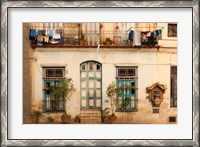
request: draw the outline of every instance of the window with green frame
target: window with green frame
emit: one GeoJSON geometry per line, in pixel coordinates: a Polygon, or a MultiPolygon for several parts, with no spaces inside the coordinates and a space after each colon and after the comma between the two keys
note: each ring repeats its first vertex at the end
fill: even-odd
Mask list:
{"type": "MultiPolygon", "coordinates": [[[[59,111],[63,112],[65,107],[64,95],[61,97],[57,97],[49,90],[44,90],[43,108],[43,111],[46,112],[59,112],[59,111]]],[[[43,67],[44,81],[44,88],[48,88],[47,89],[54,85],[59,86],[60,86],[60,78],[63,78],[64,76],[64,68],[58,67],[45,67],[44,69],[43,67]]]]}
{"type": "Polygon", "coordinates": [[[117,68],[116,66],[116,73],[117,73],[116,77],[117,87],[121,88],[120,89],[120,94],[117,98],[117,111],[137,111],[138,109],[137,89],[137,80],[138,82],[137,74],[137,67],[129,66],[121,66],[123,67],[118,66],[117,68]]]}
{"type": "Polygon", "coordinates": [[[81,109],[90,109],[94,108],[96,109],[100,109],[102,105],[102,67],[100,63],[95,61],[87,61],[82,63],[81,62],[80,69],[80,94],[81,100],[80,105],[81,109]]]}

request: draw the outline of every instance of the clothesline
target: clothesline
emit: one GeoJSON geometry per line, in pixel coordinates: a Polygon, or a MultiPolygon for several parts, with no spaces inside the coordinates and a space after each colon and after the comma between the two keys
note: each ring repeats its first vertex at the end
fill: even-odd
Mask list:
{"type": "MultiPolygon", "coordinates": [[[[38,27],[38,29],[51,28],[56,28],[65,29],[65,27],[64,27],[61,25],[41,25],[43,26],[39,25],[33,25],[29,26],[26,26],[26,28],[31,29],[29,28],[33,29],[37,29],[38,27]]],[[[153,27],[130,27],[127,31],[127,32],[131,30],[131,28],[146,28],[150,29],[151,28],[155,28],[153,27]]],[[[161,27],[154,27],[158,29],[162,29],[165,27],[163,26],[161,27]]],[[[66,27],[66,28],[70,28],[71,27],[66,27]]]]}
{"type": "Polygon", "coordinates": [[[163,26],[161,27],[130,27],[127,31],[128,33],[131,29],[132,28],[148,28],[148,29],[152,28],[163,29],[165,27],[163,26]]]}

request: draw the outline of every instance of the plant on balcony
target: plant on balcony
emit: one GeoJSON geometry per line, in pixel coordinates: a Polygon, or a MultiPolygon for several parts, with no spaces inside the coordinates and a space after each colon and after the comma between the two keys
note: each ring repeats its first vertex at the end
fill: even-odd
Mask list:
{"type": "Polygon", "coordinates": [[[109,44],[110,46],[112,42],[110,38],[106,38],[105,43],[105,44],[109,46],[109,44]]]}
{"type": "Polygon", "coordinates": [[[82,47],[84,44],[84,35],[81,30],[81,37],[79,42],[82,47]]]}
{"type": "Polygon", "coordinates": [[[112,82],[112,83],[108,85],[106,92],[108,99],[107,98],[106,102],[110,103],[111,109],[112,114],[108,117],[108,122],[111,123],[115,123],[117,119],[117,117],[116,117],[114,112],[116,107],[116,105],[118,102],[117,96],[121,95],[120,94],[120,89],[118,86],[117,88],[115,82],[112,82]]]}

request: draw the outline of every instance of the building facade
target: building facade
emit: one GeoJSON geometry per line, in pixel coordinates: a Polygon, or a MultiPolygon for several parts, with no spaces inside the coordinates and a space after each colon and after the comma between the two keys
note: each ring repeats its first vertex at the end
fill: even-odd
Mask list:
{"type": "Polygon", "coordinates": [[[30,24],[26,23],[24,27],[24,80],[23,84],[24,88],[23,95],[24,93],[24,123],[28,123],[28,117],[31,116],[32,110],[40,110],[43,114],[41,121],[45,122],[46,118],[50,116],[58,121],[65,110],[73,118],[79,114],[82,123],[101,123],[100,112],[111,105],[105,101],[108,99],[106,92],[108,85],[114,82],[117,87],[123,87],[119,96],[116,96],[117,101],[114,112],[117,117],[117,123],[144,124],[160,124],[177,123],[177,35],[177,25],[165,23],[40,23],[30,24]],[[53,109],[52,101],[53,97],[52,93],[44,91],[46,85],[59,85],[59,78],[66,77],[72,78],[75,90],[70,100],[65,101],[65,97],[61,97],[57,100],[56,107],[53,109]],[[34,32],[30,35],[32,30],[36,30],[36,38],[38,35],[39,30],[46,30],[47,33],[50,29],[62,32],[60,36],[53,37],[55,42],[45,44],[45,35],[43,35],[42,44],[38,44],[39,37],[36,42],[32,39],[34,32]],[[130,102],[124,107],[123,107],[128,97],[130,102]],[[127,89],[126,86],[135,87],[127,89]],[[151,40],[154,34],[155,40],[151,40]]]}

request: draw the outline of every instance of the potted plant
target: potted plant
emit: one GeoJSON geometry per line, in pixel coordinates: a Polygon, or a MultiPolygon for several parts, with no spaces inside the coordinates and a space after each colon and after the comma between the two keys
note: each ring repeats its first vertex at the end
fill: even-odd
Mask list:
{"type": "Polygon", "coordinates": [[[110,38],[106,38],[105,43],[107,46],[111,45],[111,39],[110,38]]]}
{"type": "Polygon", "coordinates": [[[49,123],[53,123],[54,121],[54,117],[53,119],[50,115],[48,118],[47,116],[47,122],[49,123]]]}
{"type": "Polygon", "coordinates": [[[57,81],[59,81],[59,84],[50,85],[46,85],[45,89],[43,90],[48,93],[52,93],[53,97],[52,102],[52,107],[55,112],[57,108],[57,103],[60,97],[64,97],[64,102],[71,99],[71,96],[75,90],[74,86],[72,82],[72,79],[70,78],[61,78],[57,81]]]}
{"type": "Polygon", "coordinates": [[[81,37],[79,42],[80,46],[83,46],[84,44],[84,36],[81,30],[81,37]]]}
{"type": "Polygon", "coordinates": [[[117,102],[118,102],[116,98],[120,93],[120,88],[116,87],[116,86],[115,82],[112,82],[112,83],[108,85],[106,92],[108,98],[109,99],[105,101],[108,102],[109,102],[111,106],[111,109],[112,113],[108,118],[108,122],[111,123],[115,123],[117,119],[117,116],[115,116],[115,113],[114,113],[117,102]]]}
{"type": "Polygon", "coordinates": [[[131,98],[127,97],[125,97],[125,98],[121,105],[122,110],[127,110],[128,108],[129,103],[131,102],[131,98]]]}
{"type": "MultiPolygon", "coordinates": [[[[124,99],[124,100],[121,105],[121,109],[126,111],[127,110],[129,105],[131,101],[131,98],[126,96],[124,99]]],[[[123,90],[123,88],[125,93],[127,96],[127,92],[135,88],[134,86],[125,84],[125,85],[120,86],[119,89],[123,90]]]]}
{"type": "Polygon", "coordinates": [[[42,115],[42,112],[38,110],[33,110],[32,114],[33,120],[35,123],[39,123],[39,120],[42,115]]]}
{"type": "Polygon", "coordinates": [[[68,123],[72,122],[71,121],[71,115],[67,114],[66,110],[64,113],[64,114],[61,115],[61,120],[63,124],[68,123]]]}
{"type": "Polygon", "coordinates": [[[80,123],[80,117],[81,116],[77,115],[75,117],[75,122],[80,123]]]}
{"type": "Polygon", "coordinates": [[[111,109],[107,107],[108,108],[106,108],[100,112],[102,113],[101,114],[102,122],[107,122],[108,121],[109,109],[111,109]]]}

